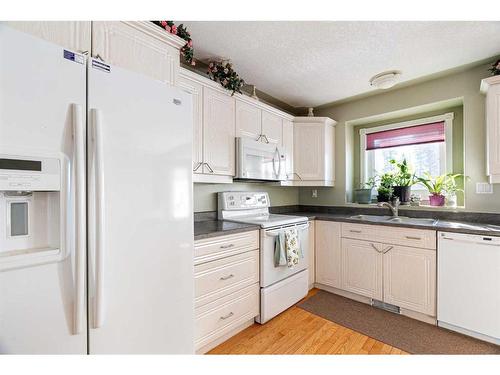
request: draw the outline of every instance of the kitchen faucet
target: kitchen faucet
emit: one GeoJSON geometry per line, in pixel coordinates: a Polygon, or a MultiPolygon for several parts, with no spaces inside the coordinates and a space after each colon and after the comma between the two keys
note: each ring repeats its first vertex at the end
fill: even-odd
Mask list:
{"type": "Polygon", "coordinates": [[[399,199],[400,198],[396,197],[392,200],[392,204],[388,202],[382,202],[378,203],[378,207],[387,207],[391,210],[392,214],[394,217],[398,217],[398,211],[400,203],[399,199]]]}

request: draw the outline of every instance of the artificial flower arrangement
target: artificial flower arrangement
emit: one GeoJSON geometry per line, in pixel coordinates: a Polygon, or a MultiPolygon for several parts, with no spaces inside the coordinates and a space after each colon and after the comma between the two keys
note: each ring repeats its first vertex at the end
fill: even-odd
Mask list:
{"type": "Polygon", "coordinates": [[[231,91],[233,96],[235,92],[242,93],[241,89],[245,83],[244,81],[234,70],[231,63],[222,61],[222,62],[209,62],[207,73],[211,79],[221,84],[225,88],[231,91]]]}
{"type": "Polygon", "coordinates": [[[500,59],[496,61],[489,70],[492,74],[492,75],[497,76],[495,75],[500,75],[500,59]]]}
{"type": "Polygon", "coordinates": [[[181,48],[180,52],[183,57],[187,63],[193,66],[195,65],[194,56],[193,42],[189,33],[186,28],[183,24],[176,26],[173,21],[153,21],[151,22],[161,27],[170,33],[178,36],[186,41],[186,44],[181,48]]]}

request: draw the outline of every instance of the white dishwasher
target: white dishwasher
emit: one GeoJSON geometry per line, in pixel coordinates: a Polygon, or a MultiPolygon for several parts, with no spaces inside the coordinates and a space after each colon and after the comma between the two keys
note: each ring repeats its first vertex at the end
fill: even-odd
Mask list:
{"type": "Polygon", "coordinates": [[[438,237],[438,272],[437,276],[438,286],[437,314],[438,326],[449,329],[500,345],[500,237],[439,232],[438,237]]]}

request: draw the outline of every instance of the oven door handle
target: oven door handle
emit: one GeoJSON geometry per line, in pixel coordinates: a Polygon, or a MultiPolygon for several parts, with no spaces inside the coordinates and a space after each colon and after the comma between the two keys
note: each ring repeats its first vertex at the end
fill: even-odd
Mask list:
{"type": "Polygon", "coordinates": [[[310,225],[308,222],[307,224],[306,224],[299,226],[293,226],[283,227],[275,230],[265,231],[265,235],[269,236],[270,237],[274,237],[278,236],[281,232],[286,231],[284,230],[291,228],[289,229],[295,228],[301,231],[308,229],[310,225]]]}

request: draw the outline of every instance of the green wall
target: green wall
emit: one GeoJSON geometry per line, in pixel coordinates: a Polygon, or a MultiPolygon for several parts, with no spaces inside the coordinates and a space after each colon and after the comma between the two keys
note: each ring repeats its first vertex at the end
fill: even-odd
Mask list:
{"type": "Polygon", "coordinates": [[[208,184],[194,183],[194,212],[217,211],[217,193],[224,191],[263,191],[268,192],[272,206],[297,205],[299,200],[299,192],[297,187],[289,187],[273,186],[269,184],[257,183],[239,183],[225,184],[208,184]]]}
{"type": "Polygon", "coordinates": [[[300,188],[299,203],[306,205],[342,205],[350,201],[354,176],[354,150],[355,144],[353,127],[373,120],[402,118],[442,109],[447,106],[463,104],[464,173],[470,177],[465,188],[465,207],[469,211],[500,212],[500,186],[494,185],[494,194],[490,195],[475,194],[475,182],[487,182],[486,170],[485,97],[479,92],[480,80],[489,76],[489,64],[484,64],[457,73],[358,99],[320,107],[315,110],[316,116],[327,116],[336,120],[336,174],[336,187],[318,189],[318,198],[311,198],[311,188],[300,188]]]}

